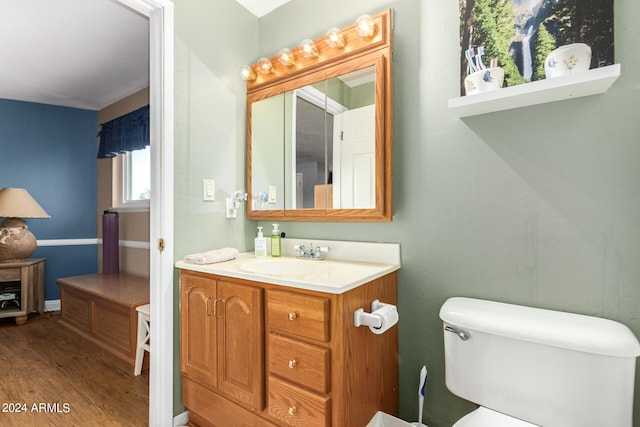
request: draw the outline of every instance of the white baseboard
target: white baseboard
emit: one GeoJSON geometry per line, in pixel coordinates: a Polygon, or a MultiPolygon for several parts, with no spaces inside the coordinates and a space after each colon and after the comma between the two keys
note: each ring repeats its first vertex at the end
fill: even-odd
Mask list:
{"type": "Polygon", "coordinates": [[[173,427],[178,427],[186,425],[189,422],[188,413],[187,411],[183,411],[185,412],[179,414],[174,417],[173,422],[173,427]]]}
{"type": "Polygon", "coordinates": [[[55,300],[45,300],[44,303],[44,311],[47,312],[53,311],[57,311],[61,310],[61,301],[62,300],[59,299],[55,300]]]}

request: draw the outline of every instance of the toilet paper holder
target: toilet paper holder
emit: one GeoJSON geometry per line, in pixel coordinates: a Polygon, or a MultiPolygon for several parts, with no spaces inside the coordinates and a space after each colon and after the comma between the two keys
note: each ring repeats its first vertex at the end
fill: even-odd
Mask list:
{"type": "Polygon", "coordinates": [[[397,307],[391,304],[383,303],[377,299],[371,302],[371,313],[366,313],[362,307],[354,312],[354,323],[355,327],[366,326],[370,328],[379,329],[383,326],[383,312],[387,313],[391,311],[395,312],[396,321],[397,323],[397,307]]]}

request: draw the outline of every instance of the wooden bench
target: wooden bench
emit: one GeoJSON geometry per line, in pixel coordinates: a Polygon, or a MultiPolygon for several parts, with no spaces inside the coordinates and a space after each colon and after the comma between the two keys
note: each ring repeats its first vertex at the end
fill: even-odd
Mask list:
{"type": "Polygon", "coordinates": [[[106,275],[98,274],[61,278],[56,281],[60,285],[61,299],[61,324],[104,349],[118,358],[123,364],[125,369],[133,374],[134,370],[137,336],[137,316],[136,307],[145,304],[149,304],[149,279],[144,277],[132,275],[127,273],[118,273],[106,275]]]}

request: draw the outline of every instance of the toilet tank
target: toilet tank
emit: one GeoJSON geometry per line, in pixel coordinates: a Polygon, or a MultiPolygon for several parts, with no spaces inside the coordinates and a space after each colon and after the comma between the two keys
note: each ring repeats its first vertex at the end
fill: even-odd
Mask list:
{"type": "Polygon", "coordinates": [[[640,345],[632,332],[624,325],[607,319],[469,298],[455,297],[446,301],[439,312],[444,325],[446,384],[450,391],[460,397],[498,412],[542,426],[573,427],[600,427],[604,426],[631,427],[636,358],[640,353],[640,345]]]}

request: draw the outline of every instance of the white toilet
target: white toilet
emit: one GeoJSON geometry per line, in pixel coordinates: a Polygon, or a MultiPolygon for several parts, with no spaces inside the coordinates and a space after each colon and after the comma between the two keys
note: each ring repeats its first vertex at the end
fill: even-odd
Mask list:
{"type": "Polygon", "coordinates": [[[606,319],[469,298],[456,297],[446,301],[439,312],[444,324],[444,339],[446,374],[446,384],[451,393],[481,406],[455,423],[453,427],[601,427],[606,426],[631,427],[636,358],[640,353],[640,345],[632,332],[622,324],[606,319]]]}

